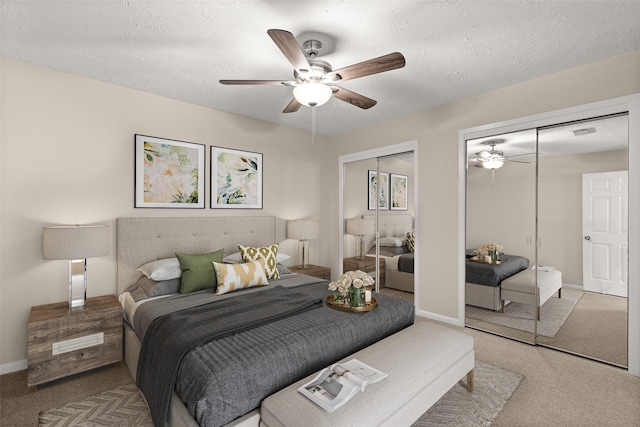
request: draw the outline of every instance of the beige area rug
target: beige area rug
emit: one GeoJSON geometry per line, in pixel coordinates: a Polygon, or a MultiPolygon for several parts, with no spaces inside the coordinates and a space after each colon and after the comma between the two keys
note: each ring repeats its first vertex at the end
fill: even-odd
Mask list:
{"type": "MultiPolygon", "coordinates": [[[[522,380],[523,376],[492,365],[476,361],[475,374],[475,389],[473,393],[467,392],[464,380],[459,382],[415,423],[415,427],[450,425],[461,426],[490,426],[504,408],[522,380]]],[[[63,407],[40,413],[39,426],[55,427],[80,426],[92,427],[97,426],[153,426],[150,414],[139,390],[133,383],[89,398],[80,402],[68,404],[63,407]]]]}
{"type": "MultiPolygon", "coordinates": [[[[501,313],[486,309],[467,305],[466,308],[466,316],[469,318],[489,323],[516,329],[527,332],[534,333],[535,306],[511,302],[505,308],[505,312],[501,313]]],[[[565,322],[584,293],[578,290],[567,288],[562,288],[562,298],[557,298],[557,296],[553,296],[546,301],[541,310],[541,319],[538,323],[538,334],[547,337],[554,337],[565,322]]]]}

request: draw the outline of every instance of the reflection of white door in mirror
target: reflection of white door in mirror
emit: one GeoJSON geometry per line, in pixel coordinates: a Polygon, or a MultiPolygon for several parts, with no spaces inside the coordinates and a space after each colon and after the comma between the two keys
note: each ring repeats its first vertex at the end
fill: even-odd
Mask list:
{"type": "Polygon", "coordinates": [[[624,297],[627,297],[627,265],[628,233],[627,229],[628,201],[628,171],[622,171],[583,174],[583,290],[624,297]]]}

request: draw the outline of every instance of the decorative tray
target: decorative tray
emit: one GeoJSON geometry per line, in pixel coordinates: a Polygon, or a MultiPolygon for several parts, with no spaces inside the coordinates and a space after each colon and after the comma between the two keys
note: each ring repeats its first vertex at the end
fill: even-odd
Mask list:
{"type": "Polygon", "coordinates": [[[487,264],[501,264],[501,262],[500,260],[489,262],[484,261],[483,259],[479,259],[469,258],[467,259],[473,262],[487,264]]]}
{"type": "Polygon", "coordinates": [[[377,307],[377,300],[373,297],[371,298],[371,302],[361,307],[351,307],[335,301],[335,295],[329,295],[327,298],[327,305],[332,308],[337,310],[351,312],[364,312],[371,311],[377,307]]]}

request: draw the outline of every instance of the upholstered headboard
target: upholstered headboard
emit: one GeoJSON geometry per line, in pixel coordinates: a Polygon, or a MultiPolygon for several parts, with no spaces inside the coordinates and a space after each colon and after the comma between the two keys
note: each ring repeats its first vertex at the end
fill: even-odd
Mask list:
{"type": "MultiPolygon", "coordinates": [[[[380,214],[378,218],[378,226],[380,237],[397,237],[406,235],[406,233],[413,230],[413,216],[408,214],[380,214]]],[[[366,249],[371,248],[373,245],[375,240],[374,236],[369,236],[365,238],[366,249]]],[[[363,218],[371,219],[375,219],[375,215],[363,215],[363,218]]]]}
{"type": "Polygon", "coordinates": [[[254,246],[264,246],[276,243],[275,217],[265,216],[261,217],[204,217],[190,218],[168,217],[148,218],[116,218],[116,227],[117,290],[119,295],[143,275],[135,269],[147,262],[174,256],[174,252],[191,253],[205,253],[223,249],[225,256],[238,251],[237,245],[254,246]]]}
{"type": "Polygon", "coordinates": [[[413,230],[413,216],[406,214],[401,214],[397,215],[379,215],[378,224],[378,228],[380,233],[380,237],[394,237],[406,235],[406,233],[413,230]]]}

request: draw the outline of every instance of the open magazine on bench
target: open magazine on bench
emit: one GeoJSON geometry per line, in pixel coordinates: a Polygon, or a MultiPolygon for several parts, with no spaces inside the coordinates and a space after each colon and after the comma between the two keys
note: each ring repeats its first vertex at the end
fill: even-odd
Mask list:
{"type": "Polygon", "coordinates": [[[322,370],[314,379],[298,388],[298,391],[322,408],[328,412],[332,412],[352,398],[358,391],[363,391],[366,385],[380,381],[388,375],[371,367],[356,359],[353,359],[347,362],[334,364],[329,367],[322,370]]]}

